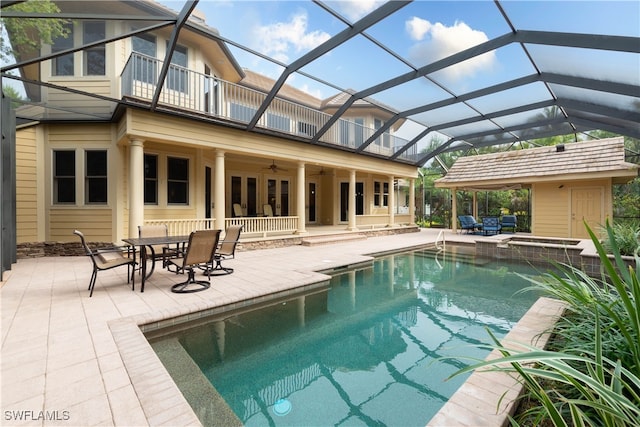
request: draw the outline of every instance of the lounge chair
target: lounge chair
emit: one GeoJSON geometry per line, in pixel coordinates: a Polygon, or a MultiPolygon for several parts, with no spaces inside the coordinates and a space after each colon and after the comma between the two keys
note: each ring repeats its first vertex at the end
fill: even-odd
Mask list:
{"type": "Polygon", "coordinates": [[[486,235],[495,234],[499,234],[501,230],[500,222],[498,217],[482,217],[482,226],[483,234],[486,235]]]}
{"type": "Polygon", "coordinates": [[[269,204],[264,204],[263,207],[263,215],[266,217],[272,217],[274,216],[272,206],[269,204]]]}
{"type": "Polygon", "coordinates": [[[127,284],[131,279],[132,287],[134,291],[135,281],[134,274],[136,262],[134,258],[128,257],[129,247],[123,246],[115,246],[97,249],[92,249],[88,246],[83,233],[78,230],[74,230],[74,234],[78,236],[85,251],[86,255],[90,257],[93,265],[93,270],[88,289],[91,297],[94,289],[98,271],[107,270],[121,266],[128,266],[127,277],[127,284]],[[127,252],[127,256],[123,255],[127,252]]]}
{"type": "Polygon", "coordinates": [[[234,268],[224,267],[221,265],[222,261],[235,258],[235,252],[240,236],[243,225],[231,225],[226,229],[224,238],[215,252],[214,256],[215,266],[209,270],[209,275],[224,275],[233,273],[234,268]]]}
{"type": "Polygon", "coordinates": [[[207,280],[195,280],[195,268],[205,267],[212,264],[215,251],[219,240],[220,230],[199,230],[191,233],[186,251],[183,257],[178,259],[171,259],[167,262],[176,266],[176,273],[187,272],[188,276],[186,281],[176,284],[171,287],[171,291],[175,293],[191,293],[205,290],[210,287],[210,276],[206,270],[207,280]]]}
{"type": "Polygon", "coordinates": [[[516,215],[503,215],[501,221],[501,229],[503,233],[505,229],[509,229],[514,233],[515,233],[517,228],[517,219],[516,215]]]}
{"type": "Polygon", "coordinates": [[[233,217],[243,217],[243,213],[241,205],[237,203],[235,203],[231,206],[233,206],[233,217]]]}
{"type": "Polygon", "coordinates": [[[467,233],[475,233],[476,230],[482,230],[482,224],[478,223],[475,218],[471,215],[459,215],[458,218],[461,228],[461,229],[467,233]]]}

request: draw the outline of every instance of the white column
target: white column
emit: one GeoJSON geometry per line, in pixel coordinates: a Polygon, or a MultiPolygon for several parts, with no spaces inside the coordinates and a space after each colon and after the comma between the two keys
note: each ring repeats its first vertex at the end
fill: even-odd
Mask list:
{"type": "Polygon", "coordinates": [[[350,172],[349,189],[348,212],[348,230],[357,230],[356,219],[356,172],[353,168],[350,172]]]}
{"type": "Polygon", "coordinates": [[[140,139],[131,139],[129,146],[129,237],[138,237],[138,225],[144,225],[144,141],[140,139]]]}
{"type": "Polygon", "coordinates": [[[410,225],[414,225],[415,223],[415,179],[411,178],[410,180],[409,178],[409,209],[410,217],[409,221],[410,225]]]}
{"type": "Polygon", "coordinates": [[[388,183],[389,188],[388,203],[389,222],[389,226],[393,227],[395,224],[395,208],[396,210],[395,201],[395,196],[394,177],[390,175],[388,183]]]}
{"type": "Polygon", "coordinates": [[[225,204],[225,152],[221,150],[216,150],[214,180],[214,202],[213,215],[215,219],[215,227],[221,230],[225,230],[225,214],[226,216],[225,204]]]}
{"type": "Polygon", "coordinates": [[[306,220],[306,212],[305,208],[306,202],[306,192],[305,169],[305,162],[299,162],[297,172],[297,188],[296,213],[298,217],[298,227],[296,233],[299,234],[306,234],[306,230],[305,226],[306,220]]]}

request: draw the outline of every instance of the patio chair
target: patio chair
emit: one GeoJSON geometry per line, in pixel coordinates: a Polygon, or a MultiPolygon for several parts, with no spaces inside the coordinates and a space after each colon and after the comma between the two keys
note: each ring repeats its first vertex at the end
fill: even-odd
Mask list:
{"type": "Polygon", "coordinates": [[[473,215],[459,215],[458,218],[461,228],[461,229],[467,233],[474,233],[478,230],[482,230],[482,224],[477,222],[473,215]]]}
{"type": "Polygon", "coordinates": [[[212,264],[215,251],[219,240],[220,230],[200,230],[190,233],[188,245],[183,257],[178,259],[174,258],[168,260],[168,263],[175,265],[177,274],[187,272],[188,276],[186,281],[176,284],[171,287],[171,291],[175,293],[191,293],[205,290],[210,287],[210,275],[208,274],[209,268],[205,272],[207,275],[207,280],[195,280],[195,268],[201,268],[206,267],[212,264]]]}
{"type": "MultiPolygon", "coordinates": [[[[156,260],[161,259],[163,263],[162,266],[163,268],[167,267],[167,260],[170,258],[179,256],[183,250],[182,248],[171,248],[166,244],[160,245],[150,245],[151,255],[149,258],[152,262],[151,268],[147,275],[153,274],[156,260]]],[[[144,225],[138,226],[139,234],[139,238],[156,237],[168,237],[168,229],[166,224],[160,224],[158,225],[144,225]]]]}
{"type": "Polygon", "coordinates": [[[513,233],[515,233],[517,228],[517,219],[516,215],[503,215],[501,221],[501,231],[504,232],[506,228],[507,229],[511,229],[513,233]]]}
{"type": "Polygon", "coordinates": [[[209,272],[210,275],[224,275],[233,273],[234,268],[224,267],[221,265],[222,261],[235,258],[235,252],[240,236],[243,225],[231,225],[226,229],[224,238],[215,252],[214,257],[215,265],[209,272]]]}
{"type": "Polygon", "coordinates": [[[482,217],[482,226],[483,234],[486,235],[495,234],[499,234],[501,230],[500,222],[498,217],[482,217]]]}
{"type": "Polygon", "coordinates": [[[233,206],[233,216],[236,217],[242,217],[243,215],[243,213],[241,205],[237,203],[234,203],[233,206]]]}
{"type": "Polygon", "coordinates": [[[135,259],[128,256],[129,252],[129,247],[123,246],[115,246],[96,249],[92,249],[88,246],[83,233],[78,230],[74,230],[74,234],[78,236],[85,251],[86,255],[90,257],[93,265],[93,270],[88,289],[92,298],[98,271],[107,270],[121,266],[127,266],[127,284],[131,279],[132,287],[134,291],[135,283],[134,273],[136,263],[135,259]],[[126,251],[127,256],[123,255],[126,251]]]}

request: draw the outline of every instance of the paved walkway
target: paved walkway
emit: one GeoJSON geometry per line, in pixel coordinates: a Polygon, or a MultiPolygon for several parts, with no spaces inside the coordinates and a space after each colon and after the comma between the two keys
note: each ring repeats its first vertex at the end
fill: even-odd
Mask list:
{"type": "MultiPolygon", "coordinates": [[[[241,304],[245,300],[313,284],[327,277],[315,271],[363,262],[371,254],[423,245],[434,241],[439,231],[427,229],[414,233],[369,238],[364,240],[307,247],[299,246],[240,252],[226,264],[236,269],[235,274],[213,278],[210,290],[192,294],[174,294],[170,292],[171,285],[184,280],[184,276],[157,270],[147,282],[144,294],[139,291],[139,282],[134,293],[126,283],[126,268],[121,268],[100,272],[92,299],[87,289],[92,268],[86,257],[58,257],[19,260],[8,273],[1,289],[1,392],[2,425],[52,425],[75,426],[107,425],[132,426],[157,425],[195,425],[197,420],[140,331],[139,324],[154,325],[179,315],[229,304],[241,304]]],[[[447,230],[447,239],[472,241],[473,236],[456,235],[447,230]]]]}

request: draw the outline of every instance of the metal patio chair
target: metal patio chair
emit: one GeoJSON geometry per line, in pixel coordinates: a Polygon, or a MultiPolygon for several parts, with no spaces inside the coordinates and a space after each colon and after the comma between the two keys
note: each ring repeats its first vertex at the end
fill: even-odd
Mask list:
{"type": "Polygon", "coordinates": [[[202,291],[210,288],[210,276],[208,267],[212,264],[215,251],[218,244],[220,234],[220,230],[198,230],[190,234],[187,248],[182,258],[174,258],[168,260],[168,264],[173,264],[176,268],[176,273],[187,272],[188,276],[186,281],[176,284],[171,287],[171,291],[175,293],[189,293],[202,291]],[[195,268],[206,268],[207,280],[195,280],[195,268]]]}
{"type": "Polygon", "coordinates": [[[73,233],[79,237],[86,254],[90,257],[93,265],[93,270],[88,289],[91,297],[94,289],[98,271],[107,270],[121,266],[127,266],[127,283],[131,282],[133,291],[135,286],[135,281],[134,274],[136,263],[135,259],[129,257],[129,247],[123,246],[116,246],[96,249],[92,249],[88,246],[83,233],[75,229],[73,233]],[[127,256],[123,255],[127,252],[127,256]]]}
{"type": "Polygon", "coordinates": [[[235,251],[238,244],[243,225],[231,225],[226,229],[224,238],[217,249],[214,255],[215,266],[209,271],[209,275],[224,275],[233,273],[234,269],[227,267],[223,267],[221,263],[226,260],[235,258],[235,251]]]}
{"type": "MultiPolygon", "coordinates": [[[[178,257],[183,252],[183,248],[171,248],[166,244],[161,245],[150,245],[151,255],[149,258],[152,262],[150,271],[148,273],[149,276],[153,273],[155,266],[155,261],[161,259],[163,268],[167,267],[168,263],[168,259],[178,257]]],[[[154,237],[168,237],[168,228],[166,224],[161,224],[155,225],[144,225],[138,226],[139,234],[139,238],[154,237]]]]}

